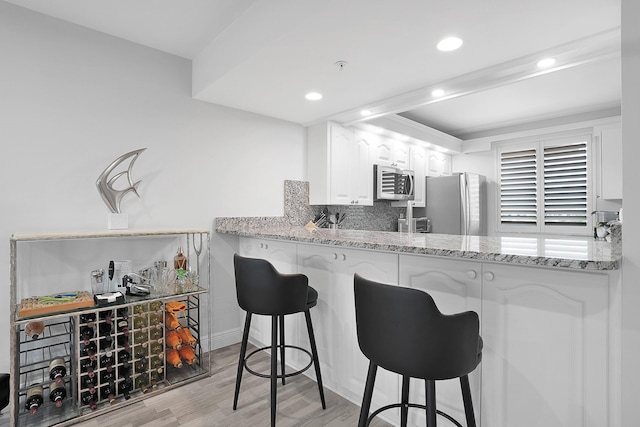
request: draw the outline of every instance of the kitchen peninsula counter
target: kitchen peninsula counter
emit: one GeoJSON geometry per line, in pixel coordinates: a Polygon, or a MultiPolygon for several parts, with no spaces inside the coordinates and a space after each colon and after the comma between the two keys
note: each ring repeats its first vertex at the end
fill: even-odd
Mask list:
{"type": "Polygon", "coordinates": [[[242,221],[222,221],[216,227],[216,232],[248,237],[279,240],[390,252],[419,254],[433,256],[522,265],[565,268],[583,270],[616,270],[620,268],[621,254],[617,247],[606,241],[598,241],[588,237],[581,238],[571,237],[506,237],[466,236],[424,233],[404,233],[375,231],[318,229],[310,231],[301,226],[296,226],[243,224],[242,221]]]}

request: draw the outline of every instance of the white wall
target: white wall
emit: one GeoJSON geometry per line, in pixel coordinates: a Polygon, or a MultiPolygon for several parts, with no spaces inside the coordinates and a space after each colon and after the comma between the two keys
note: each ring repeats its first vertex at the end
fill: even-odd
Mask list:
{"type": "MultiPolygon", "coordinates": [[[[2,142],[1,187],[0,256],[0,274],[5,285],[0,288],[0,342],[8,343],[9,326],[9,238],[13,233],[94,230],[106,229],[107,209],[95,187],[96,178],[109,163],[122,154],[141,147],[148,147],[135,164],[133,178],[142,180],[139,190],[141,198],[129,195],[123,200],[122,209],[129,214],[130,229],[190,227],[211,228],[213,218],[219,216],[283,215],[283,180],[305,180],[306,139],[304,128],[295,124],[196,101],[191,98],[191,62],[186,60],[0,2],[0,138],[2,142]]],[[[213,335],[238,327],[234,286],[227,272],[213,265],[214,286],[213,335]],[[225,321],[233,318],[233,327],[225,321]]],[[[9,372],[9,350],[6,344],[0,351],[0,372],[9,372]]],[[[228,252],[234,250],[223,239],[221,245],[228,252]]]]}

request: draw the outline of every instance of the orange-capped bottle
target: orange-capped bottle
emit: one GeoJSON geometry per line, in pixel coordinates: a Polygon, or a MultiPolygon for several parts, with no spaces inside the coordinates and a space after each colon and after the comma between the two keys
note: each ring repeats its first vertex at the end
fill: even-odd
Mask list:
{"type": "Polygon", "coordinates": [[[171,330],[178,330],[182,328],[182,326],[179,322],[175,313],[167,312],[165,314],[165,325],[166,329],[171,330]]]}
{"type": "Polygon", "coordinates": [[[197,341],[193,336],[189,328],[181,328],[178,332],[183,344],[188,345],[195,348],[197,341]]]}
{"type": "Polygon", "coordinates": [[[171,348],[172,349],[179,350],[182,346],[182,341],[177,331],[167,331],[166,337],[165,338],[167,347],[171,348]]]}
{"type": "Polygon", "coordinates": [[[178,351],[174,349],[167,349],[166,354],[166,360],[167,364],[176,368],[181,368],[183,365],[178,351]]]}
{"type": "Polygon", "coordinates": [[[194,352],[193,348],[189,346],[182,346],[179,351],[179,355],[187,364],[192,365],[192,364],[197,362],[197,357],[194,352]]]}

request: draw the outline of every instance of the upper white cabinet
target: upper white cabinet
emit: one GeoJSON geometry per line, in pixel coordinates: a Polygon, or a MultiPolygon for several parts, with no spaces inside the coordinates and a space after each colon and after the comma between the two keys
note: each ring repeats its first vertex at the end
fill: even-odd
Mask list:
{"type": "Polygon", "coordinates": [[[427,169],[427,176],[436,176],[451,175],[451,156],[437,151],[429,150],[428,154],[427,169]]]}
{"type": "Polygon", "coordinates": [[[402,169],[408,169],[410,162],[410,145],[401,141],[380,137],[374,146],[373,164],[376,164],[388,166],[393,166],[402,169]]]}
{"type": "Polygon", "coordinates": [[[328,122],[308,127],[308,157],[307,164],[310,187],[310,205],[328,204],[335,205],[351,205],[355,204],[368,205],[373,205],[373,173],[371,167],[371,142],[365,138],[356,137],[353,131],[332,122],[328,122]]]}
{"type": "Polygon", "coordinates": [[[615,124],[594,128],[594,134],[597,157],[598,183],[598,196],[603,199],[622,199],[622,130],[620,124],[615,124]]]}

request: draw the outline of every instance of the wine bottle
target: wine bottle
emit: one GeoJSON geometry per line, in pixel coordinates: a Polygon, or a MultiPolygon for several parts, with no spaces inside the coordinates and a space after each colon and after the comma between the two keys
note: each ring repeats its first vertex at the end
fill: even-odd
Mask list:
{"type": "Polygon", "coordinates": [[[148,388],[149,383],[148,374],[143,374],[138,376],[137,376],[135,380],[135,388],[141,390],[142,393],[147,393],[149,386],[148,388]]]}
{"type": "Polygon", "coordinates": [[[93,327],[89,327],[88,325],[84,325],[80,327],[80,336],[83,341],[86,346],[94,336],[94,332],[93,327]]]}
{"type": "Polygon", "coordinates": [[[115,387],[114,389],[115,384],[112,382],[110,382],[104,385],[103,385],[100,392],[102,401],[103,400],[108,400],[110,404],[114,404],[115,402],[115,387]]]}
{"type": "Polygon", "coordinates": [[[94,394],[96,391],[95,387],[96,385],[96,378],[88,375],[83,375],[81,378],[81,388],[84,389],[88,389],[89,393],[94,394]]]}
{"type": "Polygon", "coordinates": [[[165,314],[165,326],[167,330],[177,330],[181,328],[182,328],[182,326],[179,322],[175,313],[167,312],[165,314]]]}
{"type": "Polygon", "coordinates": [[[117,332],[127,336],[129,335],[129,324],[128,320],[119,320],[117,323],[117,332]]]}
{"type": "Polygon", "coordinates": [[[89,377],[93,378],[95,374],[95,368],[97,367],[97,363],[95,359],[87,358],[83,358],[80,362],[81,372],[86,372],[89,377]]]}
{"type": "Polygon", "coordinates": [[[121,307],[117,309],[117,315],[120,319],[124,320],[128,320],[129,316],[129,311],[128,307],[121,307]]]}
{"type": "Polygon", "coordinates": [[[99,312],[99,317],[102,322],[109,324],[111,324],[113,320],[113,310],[104,310],[99,312]]]}
{"type": "Polygon", "coordinates": [[[176,255],[174,258],[174,268],[176,271],[181,269],[182,270],[187,270],[187,257],[183,254],[182,249],[182,247],[178,247],[178,250],[176,255]]]}
{"type": "Polygon", "coordinates": [[[135,367],[136,373],[146,373],[148,369],[148,361],[147,357],[142,357],[135,362],[135,367]]]}
{"type": "Polygon", "coordinates": [[[79,316],[80,324],[84,324],[90,328],[93,328],[95,324],[96,317],[96,313],[94,312],[90,312],[88,313],[84,313],[79,316]]]}
{"type": "Polygon", "coordinates": [[[87,344],[82,345],[81,354],[82,357],[86,357],[88,356],[91,360],[95,360],[96,359],[97,347],[96,343],[91,341],[87,344]]]}
{"type": "Polygon", "coordinates": [[[143,304],[138,304],[133,307],[133,313],[137,315],[145,313],[148,311],[145,305],[143,304]]]}
{"type": "Polygon", "coordinates": [[[188,346],[183,346],[178,351],[180,358],[182,358],[187,364],[191,365],[197,362],[197,357],[192,347],[188,346]]]}
{"type": "Polygon", "coordinates": [[[163,358],[161,358],[157,356],[152,356],[150,360],[152,371],[156,371],[159,369],[162,371],[164,367],[164,363],[163,358]]]}
{"type": "Polygon", "coordinates": [[[151,382],[150,380],[151,387],[153,390],[157,389],[159,383],[163,381],[163,379],[162,372],[158,372],[158,370],[156,370],[151,372],[150,377],[151,382]]]}
{"type": "Polygon", "coordinates": [[[49,395],[50,401],[54,403],[56,407],[60,408],[63,404],[63,400],[66,396],[66,389],[64,383],[52,382],[49,388],[49,395]]]}
{"type": "Polygon", "coordinates": [[[108,351],[100,357],[100,364],[102,368],[106,368],[107,372],[111,372],[112,371],[115,360],[112,351],[108,351]]]}
{"type": "Polygon", "coordinates": [[[49,364],[49,373],[50,379],[54,381],[59,384],[62,383],[63,379],[67,372],[64,358],[59,357],[51,360],[49,364]]]}
{"type": "Polygon", "coordinates": [[[150,330],[150,339],[156,341],[162,338],[163,336],[163,331],[161,326],[158,328],[155,327],[150,330]]]}
{"type": "Polygon", "coordinates": [[[166,353],[166,357],[167,365],[170,365],[176,368],[181,368],[183,365],[178,351],[174,349],[167,349],[166,353]]]}
{"type": "Polygon", "coordinates": [[[117,357],[118,359],[118,363],[123,365],[128,366],[131,358],[131,353],[126,349],[124,349],[119,351],[117,357]]]}
{"type": "Polygon", "coordinates": [[[182,346],[182,341],[180,337],[176,331],[168,331],[165,338],[167,347],[177,350],[179,350],[182,346]]]}
{"type": "Polygon", "coordinates": [[[134,328],[138,330],[146,331],[148,323],[147,315],[145,314],[141,314],[143,315],[137,315],[134,319],[134,328]]]}
{"type": "Polygon", "coordinates": [[[81,394],[81,399],[83,404],[89,406],[94,411],[97,407],[97,393],[91,393],[87,391],[86,391],[81,394]]]}
{"type": "Polygon", "coordinates": [[[33,321],[26,324],[25,330],[25,334],[29,337],[34,340],[38,339],[43,334],[45,326],[44,322],[40,321],[33,321]]]}
{"type": "Polygon", "coordinates": [[[115,373],[112,371],[103,370],[105,371],[101,371],[100,378],[100,383],[102,384],[106,384],[110,382],[114,382],[115,380],[115,373]]]}
{"type": "Polygon", "coordinates": [[[123,380],[118,383],[118,392],[119,394],[124,396],[125,400],[129,400],[130,398],[130,391],[131,391],[133,387],[132,381],[130,378],[126,378],[128,379],[123,380]]]}
{"type": "Polygon", "coordinates": [[[158,342],[155,342],[150,345],[150,354],[159,356],[160,358],[164,357],[164,348],[163,344],[158,342]]]}
{"type": "Polygon", "coordinates": [[[25,405],[25,409],[33,415],[37,413],[38,409],[44,402],[43,395],[43,390],[41,385],[33,384],[27,391],[25,405]]]}
{"type": "Polygon", "coordinates": [[[197,341],[193,336],[189,328],[183,328],[178,331],[178,333],[183,343],[190,346],[195,348],[197,341]]]}
{"type": "Polygon", "coordinates": [[[131,363],[127,363],[126,365],[122,365],[118,367],[118,376],[121,378],[130,378],[131,376],[132,370],[131,363]]]}
{"type": "Polygon", "coordinates": [[[137,359],[145,358],[148,357],[149,353],[149,347],[148,347],[145,342],[143,345],[139,345],[134,347],[134,357],[137,359]]]}
{"type": "Polygon", "coordinates": [[[154,301],[150,302],[149,306],[149,310],[153,312],[159,312],[163,311],[162,304],[162,302],[157,300],[158,301],[154,301]]]}
{"type": "Polygon", "coordinates": [[[138,330],[134,331],[134,342],[137,346],[139,344],[143,344],[145,345],[145,347],[148,342],[148,336],[146,328],[145,330],[138,330]]]}
{"type": "Polygon", "coordinates": [[[128,336],[122,335],[118,335],[117,337],[117,341],[118,345],[122,347],[127,351],[129,351],[130,347],[128,336]]]}

